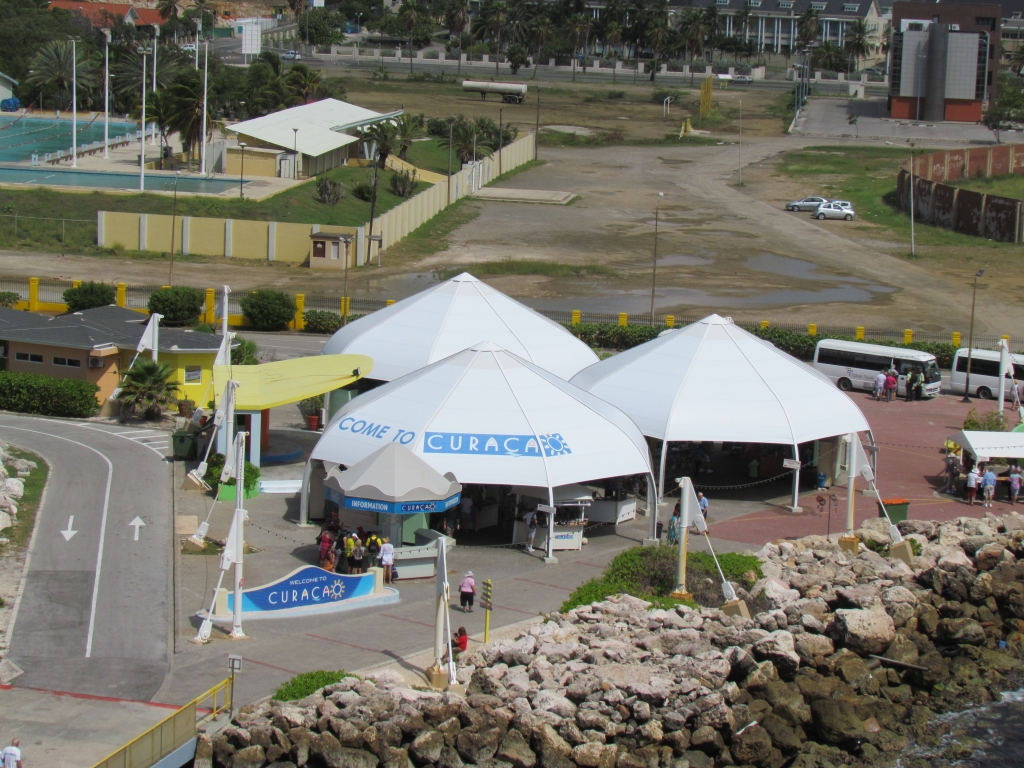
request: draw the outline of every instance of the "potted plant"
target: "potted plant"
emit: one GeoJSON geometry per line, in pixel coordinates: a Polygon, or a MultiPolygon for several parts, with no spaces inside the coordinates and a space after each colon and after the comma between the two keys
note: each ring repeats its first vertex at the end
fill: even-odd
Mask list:
{"type": "Polygon", "coordinates": [[[179,416],[190,417],[195,413],[195,401],[188,399],[182,399],[177,401],[178,412],[179,416]]]}
{"type": "Polygon", "coordinates": [[[306,418],[308,429],[313,432],[320,428],[320,417],[324,402],[323,394],[299,401],[299,410],[306,418]]]}

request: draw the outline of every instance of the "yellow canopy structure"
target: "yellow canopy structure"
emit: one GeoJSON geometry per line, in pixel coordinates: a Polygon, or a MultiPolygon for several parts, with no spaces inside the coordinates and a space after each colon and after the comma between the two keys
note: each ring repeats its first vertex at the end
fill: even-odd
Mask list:
{"type": "Polygon", "coordinates": [[[217,365],[213,367],[214,385],[217,399],[222,393],[227,381],[233,380],[240,385],[235,393],[235,411],[260,411],[313,397],[349,385],[367,375],[373,368],[373,361],[369,356],[348,354],[332,355],[316,355],[251,366],[233,365],[217,365]]]}

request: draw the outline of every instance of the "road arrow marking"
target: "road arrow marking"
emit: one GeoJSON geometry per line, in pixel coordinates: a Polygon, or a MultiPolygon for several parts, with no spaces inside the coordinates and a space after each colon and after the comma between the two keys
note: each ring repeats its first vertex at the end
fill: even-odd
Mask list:
{"type": "Polygon", "coordinates": [[[146,525],[142,519],[138,515],[128,524],[134,528],[134,541],[139,541],[139,531],[141,527],[146,525]]]}
{"type": "Polygon", "coordinates": [[[60,531],[66,541],[70,541],[70,539],[79,531],[73,530],[72,526],[74,518],[72,514],[69,518],[66,530],[60,531]]]}

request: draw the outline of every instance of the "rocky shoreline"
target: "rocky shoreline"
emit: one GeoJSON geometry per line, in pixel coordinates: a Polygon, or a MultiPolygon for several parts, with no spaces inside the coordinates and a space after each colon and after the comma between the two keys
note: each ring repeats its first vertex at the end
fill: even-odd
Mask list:
{"type": "MultiPolygon", "coordinates": [[[[549,617],[512,640],[481,646],[459,658],[458,675],[467,695],[411,688],[388,672],[366,679],[346,678],[298,702],[260,701],[243,707],[230,726],[198,744],[196,768],[320,767],[359,768],[426,766],[496,768],[716,768],[723,766],[830,768],[846,765],[929,765],[928,758],[905,753],[908,743],[938,744],[944,729],[936,726],[935,714],[967,709],[997,700],[1001,692],[1019,686],[1024,664],[1024,558],[1024,518],[1015,514],[1000,518],[962,518],[946,523],[908,521],[898,524],[904,536],[918,543],[920,554],[908,565],[863,545],[854,557],[821,535],[764,546],[757,554],[763,576],[744,597],[773,607],[748,619],[726,615],[716,608],[660,610],[637,598],[623,595],[549,617]]],[[[872,520],[857,535],[876,548],[889,543],[883,522],[872,520]]]]}

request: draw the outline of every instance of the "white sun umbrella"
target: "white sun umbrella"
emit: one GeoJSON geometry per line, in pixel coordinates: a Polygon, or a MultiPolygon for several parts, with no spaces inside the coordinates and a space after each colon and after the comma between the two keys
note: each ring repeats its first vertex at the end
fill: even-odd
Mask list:
{"type": "Polygon", "coordinates": [[[374,361],[373,379],[390,381],[463,350],[482,339],[486,339],[566,380],[598,359],[592,350],[560,325],[496,290],[466,272],[458,276],[354,321],[335,333],[322,350],[323,354],[354,353],[368,354],[374,361]]]}
{"type": "MultiPolygon", "coordinates": [[[[866,419],[855,403],[820,372],[734,324],[730,319],[711,314],[703,320],[673,331],[589,367],[572,378],[572,383],[611,403],[629,415],[645,435],[663,441],[722,441],[792,445],[797,459],[799,443],[870,429],[866,419]]],[[[658,487],[663,495],[666,451],[663,445],[658,487]]]]}
{"type": "Polygon", "coordinates": [[[312,452],[312,459],[351,466],[390,441],[404,445],[442,474],[450,472],[462,483],[543,487],[552,507],[555,487],[598,479],[639,474],[652,475],[649,449],[639,429],[619,409],[575,387],[547,371],[491,343],[483,342],[355,398],[337,413],[312,452]]]}

